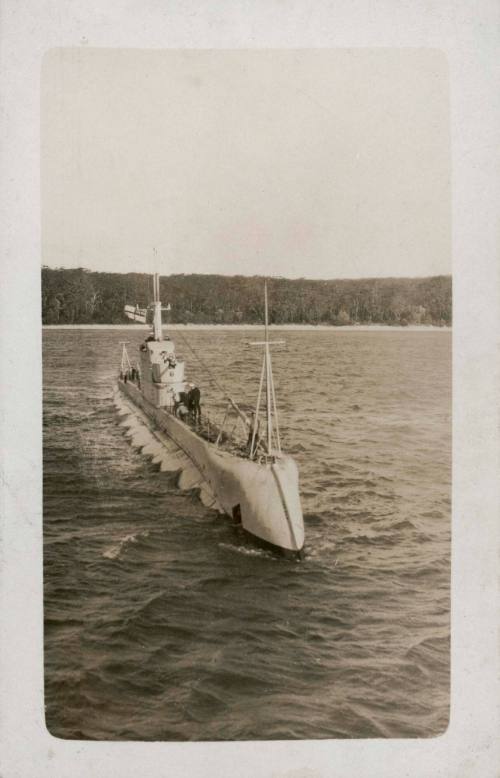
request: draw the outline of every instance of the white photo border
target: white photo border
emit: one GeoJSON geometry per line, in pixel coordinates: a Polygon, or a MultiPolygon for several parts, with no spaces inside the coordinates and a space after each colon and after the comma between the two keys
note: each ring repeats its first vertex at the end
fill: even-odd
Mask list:
{"type": "Polygon", "coordinates": [[[129,2],[114,0],[92,5],[84,0],[4,0],[0,32],[2,135],[0,166],[3,249],[0,313],[1,361],[0,385],[2,478],[0,511],[2,545],[0,663],[0,729],[3,778],[26,777],[146,776],[272,778],[444,776],[452,778],[496,776],[498,758],[498,447],[499,230],[498,133],[500,129],[497,66],[500,5],[490,0],[421,4],[409,0],[353,1],[257,0],[253,3],[185,0],[129,2]],[[43,637],[40,269],[40,82],[42,57],[49,48],[75,46],[126,48],[432,48],[443,52],[449,63],[451,108],[453,261],[453,417],[452,640],[451,720],[447,732],[438,738],[407,740],[351,740],[202,743],[86,742],[55,739],[45,728],[43,701],[43,637]]]}

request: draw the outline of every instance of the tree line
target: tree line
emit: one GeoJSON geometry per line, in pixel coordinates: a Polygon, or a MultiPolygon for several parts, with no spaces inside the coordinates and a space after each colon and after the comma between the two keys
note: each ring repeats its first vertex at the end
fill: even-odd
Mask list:
{"type": "MultiPolygon", "coordinates": [[[[395,325],[421,324],[450,325],[452,320],[452,291],[451,276],[435,276],[423,278],[389,278],[322,280],[268,278],[270,322],[277,324],[328,324],[338,326],[357,323],[366,324],[373,323],[395,325]]],[[[113,324],[129,322],[123,312],[124,304],[147,306],[153,295],[151,276],[143,273],[111,273],[90,271],[84,268],[72,269],[60,268],[54,269],[44,266],[42,270],[42,320],[44,324],[77,324],[92,323],[113,324]]],[[[161,300],[171,305],[169,320],[173,323],[235,323],[250,324],[263,322],[263,277],[229,276],[201,274],[175,274],[160,278],[161,300]]]]}

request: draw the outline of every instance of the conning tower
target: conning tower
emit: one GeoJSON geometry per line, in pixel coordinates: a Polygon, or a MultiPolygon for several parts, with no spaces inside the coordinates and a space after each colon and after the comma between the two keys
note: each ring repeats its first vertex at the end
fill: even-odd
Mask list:
{"type": "Polygon", "coordinates": [[[168,337],[163,338],[162,325],[162,310],[169,310],[169,308],[163,309],[160,299],[160,281],[159,274],[155,272],[154,277],[153,324],[153,332],[146,339],[140,348],[140,364],[141,386],[144,395],[156,408],[165,407],[172,409],[174,402],[174,397],[177,393],[185,391],[184,360],[176,358],[174,342],[168,337]]]}

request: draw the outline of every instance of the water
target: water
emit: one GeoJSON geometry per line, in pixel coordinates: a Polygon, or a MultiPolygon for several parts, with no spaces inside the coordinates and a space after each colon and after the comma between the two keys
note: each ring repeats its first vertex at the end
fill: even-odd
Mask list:
{"type": "MultiPolygon", "coordinates": [[[[274,347],[274,366],[285,448],[299,461],[308,553],[302,562],[289,561],[257,548],[237,532],[230,520],[205,506],[194,491],[178,489],[176,470],[184,463],[170,450],[146,456],[152,437],[139,421],[120,413],[112,392],[123,334],[115,331],[48,330],[44,332],[44,525],[46,718],[51,734],[65,738],[163,740],[283,739],[390,737],[429,737],[445,731],[448,722],[450,609],[451,337],[449,332],[346,332],[286,332],[287,347],[274,347]]],[[[237,398],[252,400],[258,387],[259,349],[244,345],[255,333],[204,331],[189,333],[189,340],[237,398]]],[[[200,384],[206,405],[218,403],[178,332],[174,338],[200,384]]],[[[145,334],[129,329],[125,334],[132,353],[145,334]]]]}

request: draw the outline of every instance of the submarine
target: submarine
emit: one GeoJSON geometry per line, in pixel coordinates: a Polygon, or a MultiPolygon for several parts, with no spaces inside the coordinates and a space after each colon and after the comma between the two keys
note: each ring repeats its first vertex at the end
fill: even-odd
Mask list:
{"type": "MultiPolygon", "coordinates": [[[[305,540],[304,523],[299,488],[299,471],[294,459],[282,451],[270,349],[275,342],[269,340],[267,283],[264,287],[264,340],[251,343],[263,347],[263,358],[256,404],[249,413],[231,395],[225,395],[226,411],[221,424],[214,424],[200,405],[200,391],[194,382],[186,379],[186,361],[177,356],[174,341],[163,332],[162,311],[171,307],[163,308],[160,298],[160,278],[157,272],[153,277],[152,330],[140,346],[136,357],[131,358],[123,342],[117,388],[128,401],[147,417],[152,429],[164,434],[186,455],[196,474],[196,487],[213,496],[213,505],[220,512],[226,514],[259,545],[270,548],[288,557],[303,558],[305,540]],[[236,426],[240,436],[233,434],[236,426]],[[230,421],[233,429],[229,432],[230,421]]],[[[126,306],[125,313],[135,321],[145,321],[145,310],[126,306]]]]}

